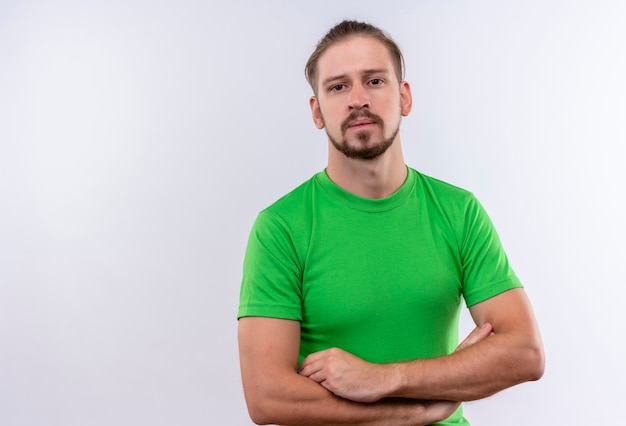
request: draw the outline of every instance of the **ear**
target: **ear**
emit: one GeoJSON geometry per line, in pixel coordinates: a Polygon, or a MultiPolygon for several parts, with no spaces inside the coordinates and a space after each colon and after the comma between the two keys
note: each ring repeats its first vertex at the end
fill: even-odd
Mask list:
{"type": "Polygon", "coordinates": [[[401,107],[401,116],[408,116],[412,108],[412,96],[410,86],[408,82],[404,81],[400,85],[401,107]]]}
{"type": "Polygon", "coordinates": [[[323,129],[325,126],[324,121],[322,117],[320,106],[316,96],[312,96],[309,101],[310,106],[312,115],[313,122],[318,129],[323,129]]]}

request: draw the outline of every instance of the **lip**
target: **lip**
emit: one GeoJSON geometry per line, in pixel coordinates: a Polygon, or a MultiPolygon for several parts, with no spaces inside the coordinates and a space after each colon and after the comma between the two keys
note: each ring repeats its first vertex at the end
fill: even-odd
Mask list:
{"type": "Polygon", "coordinates": [[[361,127],[374,124],[374,121],[373,121],[369,119],[358,119],[351,122],[348,127],[351,128],[357,127],[361,127]]]}

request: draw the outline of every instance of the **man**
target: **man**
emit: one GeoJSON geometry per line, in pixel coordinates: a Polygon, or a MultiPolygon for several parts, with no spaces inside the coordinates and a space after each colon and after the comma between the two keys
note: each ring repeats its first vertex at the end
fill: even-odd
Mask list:
{"type": "Polygon", "coordinates": [[[401,117],[410,114],[412,103],[410,86],[403,78],[403,57],[395,42],[377,27],[348,20],[333,27],[317,46],[305,69],[314,94],[310,101],[314,124],[328,133],[328,168],[260,213],[251,232],[245,261],[239,312],[239,344],[243,385],[250,416],[257,424],[346,425],[467,425],[459,402],[479,399],[524,381],[540,379],[544,366],[543,348],[530,303],[509,264],[492,225],[482,207],[470,193],[422,174],[404,165],[399,132],[401,117]],[[457,348],[458,324],[462,297],[478,327],[457,348]]]}

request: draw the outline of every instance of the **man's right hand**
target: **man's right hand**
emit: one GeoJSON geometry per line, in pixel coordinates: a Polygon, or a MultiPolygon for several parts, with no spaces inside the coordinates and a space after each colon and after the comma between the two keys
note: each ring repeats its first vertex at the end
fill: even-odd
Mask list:
{"type": "MultiPolygon", "coordinates": [[[[434,419],[437,419],[432,421],[440,421],[450,417],[461,404],[461,402],[449,401],[435,401],[429,402],[425,401],[426,410],[430,416],[434,419]]],[[[457,352],[466,348],[482,340],[492,334],[494,333],[491,324],[487,323],[481,326],[477,326],[458,346],[454,352],[457,352]]]]}
{"type": "MultiPolygon", "coordinates": [[[[381,400],[375,403],[359,403],[337,397],[314,381],[298,374],[296,370],[300,339],[300,326],[298,322],[272,318],[246,317],[239,320],[239,342],[242,377],[248,409],[254,422],[258,424],[303,424],[320,425],[329,424],[394,425],[422,425],[435,423],[451,416],[460,403],[447,401],[429,401],[401,398],[390,398],[381,400]]],[[[484,334],[472,334],[465,344],[472,344],[484,334]]]]}
{"type": "Polygon", "coordinates": [[[491,324],[487,323],[476,327],[458,346],[454,352],[458,352],[478,342],[492,334],[493,334],[493,328],[491,324]]]}

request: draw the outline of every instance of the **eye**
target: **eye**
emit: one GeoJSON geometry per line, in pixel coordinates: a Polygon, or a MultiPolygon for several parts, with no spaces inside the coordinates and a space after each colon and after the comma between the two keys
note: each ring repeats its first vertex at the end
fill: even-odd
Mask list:
{"type": "Polygon", "coordinates": [[[375,79],[371,79],[369,83],[374,86],[379,86],[383,84],[385,82],[382,79],[378,78],[373,78],[375,79]]]}
{"type": "Polygon", "coordinates": [[[343,90],[345,87],[345,85],[340,83],[341,84],[336,84],[331,86],[329,90],[331,92],[337,92],[343,90]]]}

